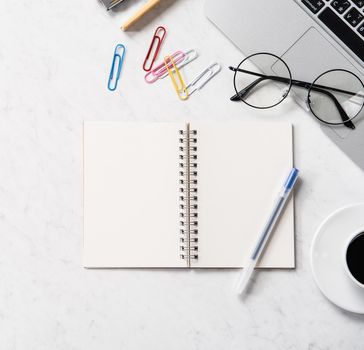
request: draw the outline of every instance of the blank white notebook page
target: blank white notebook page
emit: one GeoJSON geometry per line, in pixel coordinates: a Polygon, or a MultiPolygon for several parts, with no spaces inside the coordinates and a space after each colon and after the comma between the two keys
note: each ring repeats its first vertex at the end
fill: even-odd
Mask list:
{"type": "Polygon", "coordinates": [[[185,123],[134,123],[112,122],[84,122],[84,250],[83,263],[85,267],[186,267],[186,262],[180,259],[179,242],[179,161],[178,157],[179,141],[179,130],[185,128],[185,123]]]}
{"type": "MultiPolygon", "coordinates": [[[[197,123],[191,122],[191,129],[197,130],[198,207],[198,260],[191,263],[193,267],[241,267],[255,239],[262,229],[286,177],[292,166],[292,128],[291,124],[249,123],[225,123],[217,124],[197,123]]],[[[289,268],[294,267],[294,220],[293,201],[291,197],[279,222],[272,238],[268,243],[259,267],[272,267],[289,268]]]]}

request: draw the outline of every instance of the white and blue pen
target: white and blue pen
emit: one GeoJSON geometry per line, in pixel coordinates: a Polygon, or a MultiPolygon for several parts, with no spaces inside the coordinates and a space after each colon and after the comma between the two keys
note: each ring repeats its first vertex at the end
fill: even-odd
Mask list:
{"type": "Polygon", "coordinates": [[[258,237],[244,265],[244,268],[238,279],[236,283],[236,290],[239,294],[243,293],[247,286],[249,282],[251,276],[262,252],[281,213],[298,177],[299,172],[296,168],[292,168],[276,201],[273,209],[271,214],[268,219],[262,231],[258,237]]]}

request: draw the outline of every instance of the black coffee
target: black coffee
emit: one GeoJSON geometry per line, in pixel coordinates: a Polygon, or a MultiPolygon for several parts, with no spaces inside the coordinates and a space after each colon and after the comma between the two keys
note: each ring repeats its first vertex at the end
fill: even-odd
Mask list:
{"type": "Polygon", "coordinates": [[[349,245],[347,250],[346,259],[349,270],[355,279],[364,285],[364,231],[353,238],[349,245]]]}

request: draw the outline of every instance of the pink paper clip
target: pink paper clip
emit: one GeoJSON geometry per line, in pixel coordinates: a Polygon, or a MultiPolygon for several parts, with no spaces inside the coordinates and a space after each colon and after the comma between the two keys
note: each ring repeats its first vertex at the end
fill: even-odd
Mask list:
{"type": "Polygon", "coordinates": [[[160,50],[160,48],[166,34],[166,30],[163,26],[159,26],[155,31],[149,48],[143,64],[143,70],[147,72],[151,71],[152,68],[158,54],[160,50]],[[147,64],[151,55],[153,55],[152,60],[151,58],[150,63],[147,67],[147,64]],[[156,47],[154,49],[154,47],[156,43],[156,47]]]}
{"type": "MultiPolygon", "coordinates": [[[[144,78],[147,83],[153,83],[163,76],[163,75],[167,75],[167,69],[164,62],[162,62],[159,64],[152,70],[147,73],[144,78]]],[[[184,52],[180,51],[177,51],[171,55],[172,58],[175,63],[176,64],[177,64],[184,60],[186,56],[184,52]]],[[[172,64],[173,63],[169,62],[169,68],[172,68],[172,64]]]]}

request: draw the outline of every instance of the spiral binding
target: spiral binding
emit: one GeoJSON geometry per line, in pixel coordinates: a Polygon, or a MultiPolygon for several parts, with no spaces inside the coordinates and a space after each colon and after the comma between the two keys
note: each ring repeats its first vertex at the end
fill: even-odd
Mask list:
{"type": "Polygon", "coordinates": [[[197,194],[198,190],[197,186],[198,182],[197,177],[197,130],[190,130],[190,126],[188,123],[185,130],[179,130],[180,137],[179,140],[180,145],[179,150],[179,162],[180,170],[179,174],[180,178],[179,182],[180,188],[180,227],[180,258],[186,260],[189,267],[191,266],[191,260],[198,260],[198,203],[197,205],[198,198],[197,194]]]}

